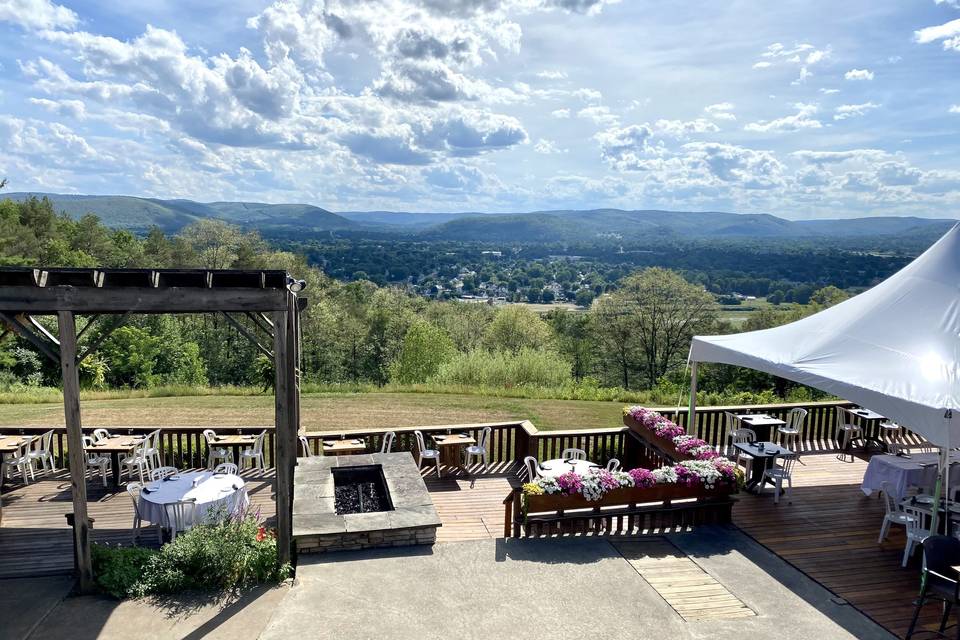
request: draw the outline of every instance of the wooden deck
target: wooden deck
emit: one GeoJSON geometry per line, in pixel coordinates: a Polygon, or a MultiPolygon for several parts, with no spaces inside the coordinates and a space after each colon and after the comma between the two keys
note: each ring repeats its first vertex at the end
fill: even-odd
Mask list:
{"type": "MultiPolygon", "coordinates": [[[[881,545],[876,542],[883,514],[882,502],[875,497],[866,497],[858,490],[867,461],[840,462],[833,454],[804,455],[795,470],[795,486],[791,503],[773,504],[771,491],[761,496],[741,494],[734,510],[734,523],[751,537],[885,627],[902,637],[912,612],[911,604],[919,587],[919,553],[905,570],[899,566],[905,538],[901,527],[893,527],[889,540],[881,545]]],[[[71,536],[63,515],[71,510],[69,482],[65,473],[24,486],[14,483],[4,488],[3,520],[0,529],[0,578],[18,575],[64,573],[72,566],[71,536]]],[[[520,485],[513,466],[501,466],[486,474],[437,477],[425,467],[424,477],[443,525],[438,532],[438,543],[503,536],[503,500],[512,488],[520,485]]],[[[104,490],[98,480],[88,484],[95,541],[129,543],[132,506],[125,491],[104,490]]],[[[253,503],[267,520],[274,518],[273,474],[244,473],[253,503]]],[[[926,627],[935,626],[938,608],[931,604],[921,620],[926,627]]]]}

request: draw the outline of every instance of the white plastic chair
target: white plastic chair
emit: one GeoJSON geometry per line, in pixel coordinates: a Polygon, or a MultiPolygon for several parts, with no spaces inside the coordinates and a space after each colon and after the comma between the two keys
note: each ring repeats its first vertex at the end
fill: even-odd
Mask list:
{"type": "Polygon", "coordinates": [[[437,476],[441,477],[440,468],[440,454],[439,450],[431,449],[426,448],[426,447],[423,435],[420,430],[415,431],[415,435],[418,447],[418,468],[421,467],[424,459],[431,459],[435,460],[437,476]]]}
{"type": "Polygon", "coordinates": [[[891,486],[886,480],[881,483],[881,495],[884,501],[885,513],[877,543],[881,543],[887,538],[890,525],[895,524],[902,525],[906,527],[910,518],[904,511],[901,505],[897,503],[892,493],[891,486]]]}
{"type": "Polygon", "coordinates": [[[931,531],[923,525],[929,516],[929,512],[908,504],[904,504],[903,510],[908,519],[906,526],[906,541],[902,563],[902,567],[906,567],[917,543],[922,544],[925,539],[931,535],[931,531]]]}
{"type": "Polygon", "coordinates": [[[177,468],[170,466],[166,466],[153,469],[149,472],[150,481],[155,482],[163,480],[168,477],[175,475],[178,471],[177,468]]]}
{"type": "Polygon", "coordinates": [[[799,456],[799,435],[801,431],[808,412],[805,408],[794,408],[788,413],[786,425],[779,427],[777,430],[779,437],[779,444],[791,450],[799,456]]]}
{"type": "Polygon", "coordinates": [[[28,484],[27,471],[29,473],[31,481],[35,479],[33,464],[29,454],[32,444],[36,439],[36,437],[26,437],[17,449],[15,453],[3,460],[2,465],[5,477],[12,478],[12,469],[17,469],[20,473],[24,484],[28,484]]]}
{"type": "Polygon", "coordinates": [[[840,453],[838,457],[843,457],[844,453],[850,446],[855,439],[859,439],[863,436],[861,429],[858,425],[847,422],[847,417],[849,413],[848,409],[841,407],[836,407],[836,427],[835,438],[840,448],[840,453]]]}
{"type": "Polygon", "coordinates": [[[52,453],[52,439],[55,431],[51,429],[34,440],[32,449],[27,449],[27,456],[31,462],[39,462],[41,470],[48,470],[48,465],[50,473],[55,471],[54,457],[52,453]]]}
{"type": "Polygon", "coordinates": [[[769,468],[764,471],[764,480],[768,479],[773,481],[775,489],[774,498],[774,503],[778,505],[784,480],[786,480],[787,486],[786,496],[789,504],[790,500],[790,492],[792,489],[792,470],[796,459],[796,455],[791,453],[779,456],[773,461],[780,460],[782,465],[769,468]]]}
{"type": "Polygon", "coordinates": [[[147,448],[147,441],[145,438],[142,443],[134,449],[133,455],[126,457],[121,461],[121,465],[127,468],[128,482],[133,476],[134,470],[137,471],[141,484],[146,483],[145,476],[148,477],[152,467],[150,458],[146,456],[145,452],[147,448]]]}
{"type": "Polygon", "coordinates": [[[234,475],[238,475],[238,466],[233,463],[221,463],[214,469],[214,473],[222,473],[234,475]]]}
{"type": "MultiPolygon", "coordinates": [[[[733,441],[732,438],[732,434],[741,428],[740,422],[735,413],[724,411],[726,435],[727,438],[730,442],[732,448],[733,441]]],[[[733,455],[729,450],[727,455],[733,455]]]]}
{"type": "MultiPolygon", "coordinates": [[[[111,467],[112,463],[110,457],[105,455],[101,455],[97,453],[85,452],[85,466],[87,469],[96,468],[100,470],[102,476],[103,486],[107,487],[107,469],[111,467]]],[[[83,436],[82,440],[85,449],[93,444],[93,439],[88,436],[83,436]]]]}
{"type": "MultiPolygon", "coordinates": [[[[126,490],[133,503],[134,511],[134,515],[132,537],[132,544],[135,544],[140,535],[140,531],[143,523],[143,519],[139,507],[139,499],[142,488],[141,484],[137,482],[129,482],[126,486],[126,490]]],[[[162,527],[157,523],[151,523],[156,526],[157,531],[158,543],[162,543],[162,527]]]]}
{"type": "Polygon", "coordinates": [[[300,435],[298,438],[300,446],[301,452],[301,457],[312,457],[312,453],[309,442],[306,436],[300,435]]]}
{"type": "Polygon", "coordinates": [[[98,443],[101,441],[110,437],[110,434],[108,430],[104,428],[98,428],[93,431],[93,437],[92,439],[94,443],[98,443]]]}
{"type": "Polygon", "coordinates": [[[215,442],[216,434],[212,429],[207,429],[202,432],[206,442],[208,454],[207,459],[207,469],[213,468],[218,461],[233,462],[233,455],[231,450],[225,447],[218,447],[215,442]]]}
{"type": "MultiPolygon", "coordinates": [[[[731,441],[731,445],[741,443],[751,443],[756,441],[756,434],[753,430],[746,428],[733,429],[728,433],[728,437],[731,441]]],[[[749,477],[752,467],[754,457],[734,447],[736,455],[735,460],[735,464],[739,464],[743,463],[745,474],[749,477]]]]}
{"type": "Polygon", "coordinates": [[[150,460],[151,466],[155,468],[163,466],[162,458],[161,435],[161,430],[159,429],[147,434],[144,439],[144,447],[145,445],[144,455],[150,460]]]}
{"type": "Polygon", "coordinates": [[[587,460],[587,453],[583,449],[575,448],[565,448],[561,454],[561,458],[565,460],[571,459],[580,460],[587,460]]]}
{"type": "Polygon", "coordinates": [[[881,433],[886,436],[887,448],[888,452],[895,455],[900,453],[903,447],[902,442],[904,431],[902,426],[892,421],[886,421],[880,424],[881,433]]]}
{"type": "Polygon", "coordinates": [[[245,461],[249,460],[251,464],[251,468],[256,468],[262,470],[266,468],[264,452],[264,440],[268,431],[264,430],[254,438],[253,446],[241,451],[238,462],[241,469],[245,467],[245,461]]]}
{"type": "Polygon", "coordinates": [[[619,460],[615,458],[611,458],[608,462],[606,466],[606,471],[613,472],[619,470],[621,464],[619,460]]]}
{"type": "Polygon", "coordinates": [[[194,500],[186,500],[165,504],[164,509],[167,520],[167,524],[171,532],[171,543],[176,539],[178,532],[185,532],[191,530],[195,523],[196,505],[194,500]]]}
{"type": "Polygon", "coordinates": [[[526,468],[528,478],[527,482],[533,482],[536,478],[540,476],[539,470],[540,468],[539,462],[533,456],[526,456],[524,459],[524,464],[526,468]]]}
{"type": "Polygon", "coordinates": [[[476,445],[471,445],[466,447],[466,463],[468,467],[472,457],[480,458],[483,464],[484,471],[488,471],[488,453],[487,448],[489,439],[492,432],[492,428],[488,426],[483,428],[478,441],[476,445]]]}
{"type": "Polygon", "coordinates": [[[395,432],[389,431],[384,434],[383,437],[381,446],[380,453],[390,453],[396,436],[395,432]]]}

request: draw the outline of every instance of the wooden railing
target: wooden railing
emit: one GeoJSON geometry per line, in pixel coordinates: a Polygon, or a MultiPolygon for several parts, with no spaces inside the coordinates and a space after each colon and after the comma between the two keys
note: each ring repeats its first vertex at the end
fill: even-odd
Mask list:
{"type": "MultiPolygon", "coordinates": [[[[540,430],[527,420],[506,422],[367,429],[347,429],[305,433],[314,455],[321,454],[321,440],[346,436],[366,439],[367,451],[379,451],[386,431],[393,431],[396,435],[392,451],[416,451],[415,431],[421,431],[430,447],[432,434],[465,432],[478,439],[485,426],[492,428],[488,445],[489,463],[497,470],[515,467],[519,470],[523,458],[529,455],[541,460],[559,457],[563,449],[570,447],[586,450],[589,459],[602,463],[616,456],[626,469],[637,466],[654,467],[670,463],[656,452],[638,445],[626,426],[618,425],[600,429],[540,430]]],[[[809,411],[799,439],[800,453],[837,450],[834,434],[836,407],[850,405],[845,402],[817,402],[811,403],[759,405],[697,408],[695,429],[687,427],[688,409],[660,408],[655,409],[672,418],[692,433],[723,451],[728,445],[724,411],[766,413],[785,419],[792,407],[803,407],[809,411]]],[[[206,459],[206,446],[202,431],[211,428],[221,435],[241,433],[251,435],[267,430],[264,449],[268,466],[273,464],[275,444],[274,426],[263,426],[166,426],[162,427],[120,426],[105,427],[113,433],[144,434],[160,427],[165,463],[183,468],[204,466],[206,459]]],[[[58,468],[67,464],[65,427],[59,426],[0,426],[0,433],[39,435],[50,429],[54,429],[53,452],[58,468]]],[[[907,443],[918,444],[920,440],[908,432],[907,443]]],[[[84,433],[91,434],[97,426],[84,427],[84,433]]]]}

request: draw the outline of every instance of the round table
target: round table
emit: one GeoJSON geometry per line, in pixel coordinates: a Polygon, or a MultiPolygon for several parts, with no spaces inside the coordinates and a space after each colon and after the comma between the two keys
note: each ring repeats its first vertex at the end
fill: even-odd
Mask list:
{"type": "Polygon", "coordinates": [[[573,471],[582,476],[587,474],[592,469],[601,468],[594,463],[586,460],[571,460],[568,462],[563,459],[551,459],[541,463],[539,472],[542,477],[555,478],[567,472],[573,471]]]}
{"type": "Polygon", "coordinates": [[[181,472],[167,480],[149,483],[145,486],[156,490],[140,492],[139,509],[143,520],[168,526],[164,505],[179,501],[192,499],[196,500],[195,523],[203,523],[209,513],[220,511],[229,514],[246,508],[249,502],[242,477],[231,474],[215,474],[211,471],[181,472]]]}

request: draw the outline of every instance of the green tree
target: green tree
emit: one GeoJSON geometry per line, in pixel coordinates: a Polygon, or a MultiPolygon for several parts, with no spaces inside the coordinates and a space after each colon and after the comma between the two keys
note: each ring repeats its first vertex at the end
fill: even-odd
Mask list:
{"type": "Polygon", "coordinates": [[[522,305],[509,305],[499,309],[485,333],[484,340],[487,347],[494,351],[504,351],[518,354],[522,348],[539,349],[552,349],[554,345],[554,335],[549,325],[539,316],[527,307],[522,305]]]}
{"type": "Polygon", "coordinates": [[[124,326],[115,330],[104,342],[100,349],[100,354],[110,367],[106,378],[111,386],[143,388],[151,386],[155,380],[154,370],[158,356],[161,351],[161,342],[145,330],[134,326],[124,326]]]}
{"type": "Polygon", "coordinates": [[[455,346],[450,338],[443,330],[424,321],[418,320],[412,323],[404,337],[398,356],[390,364],[390,379],[403,384],[422,383],[434,376],[442,364],[452,358],[456,352],[455,346]]]}

